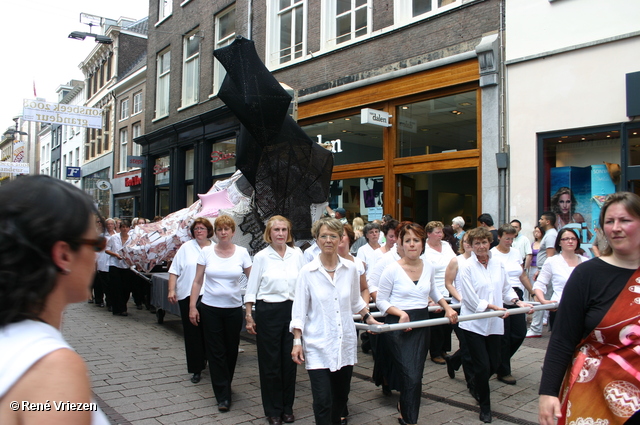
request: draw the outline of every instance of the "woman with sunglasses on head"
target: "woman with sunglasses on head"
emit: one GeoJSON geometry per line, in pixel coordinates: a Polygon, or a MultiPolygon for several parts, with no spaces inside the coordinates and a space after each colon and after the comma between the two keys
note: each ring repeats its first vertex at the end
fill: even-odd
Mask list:
{"type": "Polygon", "coordinates": [[[246,330],[256,336],[261,393],[264,412],[270,425],[294,422],[293,405],[295,398],[295,389],[297,365],[292,361],[290,354],[293,347],[293,336],[288,330],[291,319],[291,312],[295,291],[295,284],[299,271],[305,262],[302,252],[293,246],[293,236],[291,230],[291,222],[283,216],[275,215],[267,221],[263,237],[268,246],[255,255],[245,294],[246,330]],[[251,312],[255,304],[255,319],[251,312]]]}
{"type": "MultiPolygon", "coordinates": [[[[192,374],[191,382],[195,384],[199,382],[206,363],[206,358],[203,332],[202,327],[193,325],[189,319],[189,310],[191,290],[196,271],[197,261],[202,250],[213,245],[210,239],[213,235],[213,227],[207,218],[197,217],[189,228],[194,239],[183,243],[174,257],[169,270],[168,293],[168,302],[179,305],[184,337],[188,372],[192,374]]],[[[201,290],[198,297],[198,302],[203,295],[201,290]]]]}
{"type": "Polygon", "coordinates": [[[240,336],[243,321],[242,312],[242,298],[240,285],[243,275],[249,278],[252,264],[251,259],[246,248],[236,245],[232,241],[237,226],[231,216],[223,215],[216,218],[214,224],[216,244],[210,248],[202,250],[197,260],[196,272],[192,286],[190,298],[189,319],[194,326],[203,326],[206,351],[213,389],[220,413],[229,411],[231,403],[231,388],[237,360],[240,336]],[[204,292],[200,303],[197,301],[204,285],[204,292]]]}
{"type": "Polygon", "coordinates": [[[579,423],[619,425],[640,423],[637,398],[639,383],[640,357],[638,353],[640,305],[637,301],[640,277],[640,196],[629,192],[619,192],[608,196],[600,209],[599,224],[609,244],[601,256],[578,265],[571,274],[564,288],[546,353],[539,392],[539,422],[543,425],[579,423]]]}
{"type": "Polygon", "coordinates": [[[127,316],[127,304],[131,295],[134,280],[138,277],[129,269],[129,265],[126,261],[123,255],[122,249],[129,239],[129,233],[131,226],[129,219],[123,219],[120,224],[120,233],[114,235],[109,238],[105,252],[110,256],[109,261],[109,290],[112,295],[112,314],[118,316],[127,316]]]}
{"type": "Polygon", "coordinates": [[[91,403],[92,393],[87,368],[82,358],[70,347],[61,334],[63,312],[68,304],[86,302],[95,270],[96,253],[104,249],[105,241],[96,231],[94,201],[85,193],[66,182],[43,175],[21,177],[0,187],[0,348],[0,421],[3,425],[60,424],[109,424],[108,418],[99,410],[72,411],[53,408],[53,400],[69,400],[75,403],[91,403]],[[9,408],[10,402],[22,400],[52,405],[48,411],[9,408]]]}
{"type": "MultiPolygon", "coordinates": [[[[542,267],[537,279],[534,284],[534,292],[537,300],[544,304],[560,302],[564,288],[569,277],[577,265],[589,259],[575,253],[580,247],[580,243],[579,239],[574,231],[568,228],[563,228],[558,233],[555,244],[556,255],[549,257],[542,267]],[[550,300],[545,299],[546,291],[550,283],[553,289],[553,293],[550,300]]],[[[552,310],[549,314],[549,329],[551,332],[555,320],[556,312],[552,310]]]]}
{"type": "MultiPolygon", "coordinates": [[[[410,223],[401,228],[399,235],[399,243],[404,251],[404,256],[396,262],[390,264],[380,277],[376,303],[378,308],[385,316],[385,323],[404,323],[429,319],[428,306],[430,298],[444,309],[446,317],[453,323],[457,323],[457,313],[451,308],[438,290],[435,281],[435,270],[431,263],[420,258],[425,250],[427,236],[425,230],[416,223],[410,223]]],[[[383,334],[389,349],[395,368],[400,376],[400,398],[397,406],[401,416],[398,421],[402,424],[417,424],[422,390],[422,377],[429,344],[429,327],[420,328],[392,331],[383,334]]]]}

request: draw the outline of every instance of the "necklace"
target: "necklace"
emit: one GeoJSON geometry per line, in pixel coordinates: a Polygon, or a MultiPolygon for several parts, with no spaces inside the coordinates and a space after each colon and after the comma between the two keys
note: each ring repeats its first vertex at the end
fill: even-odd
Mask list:
{"type": "Polygon", "coordinates": [[[321,261],[321,265],[324,270],[328,273],[334,273],[336,271],[337,267],[331,270],[326,268],[322,263],[321,261]]]}

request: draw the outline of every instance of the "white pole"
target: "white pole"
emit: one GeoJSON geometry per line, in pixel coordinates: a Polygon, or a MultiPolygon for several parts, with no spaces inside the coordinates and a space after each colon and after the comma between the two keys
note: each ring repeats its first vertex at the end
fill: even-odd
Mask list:
{"type": "MultiPolygon", "coordinates": [[[[435,326],[445,324],[450,324],[449,319],[445,317],[412,322],[391,324],[375,325],[369,325],[362,323],[356,323],[356,329],[370,331],[373,333],[380,333],[411,328],[417,328],[435,326]]],[[[502,317],[507,311],[510,315],[527,313],[532,309],[528,307],[509,309],[505,311],[491,311],[487,312],[470,314],[462,316],[458,316],[458,322],[495,317],[502,317]]],[[[558,307],[558,303],[551,303],[549,304],[541,304],[533,306],[533,310],[552,310],[558,307]]]]}

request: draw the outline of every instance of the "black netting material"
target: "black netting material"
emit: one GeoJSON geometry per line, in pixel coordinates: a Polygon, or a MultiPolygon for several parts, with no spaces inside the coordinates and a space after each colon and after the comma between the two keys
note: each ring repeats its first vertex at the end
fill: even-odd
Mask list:
{"type": "Polygon", "coordinates": [[[287,113],[291,98],[264,65],[258,56],[253,42],[240,36],[229,46],[214,51],[214,55],[226,69],[227,73],[218,95],[242,123],[236,149],[236,165],[254,188],[253,214],[249,214],[240,226],[241,231],[255,235],[250,246],[256,250],[262,243],[263,221],[278,213],[291,220],[296,240],[310,239],[311,218],[310,209],[311,204],[324,202],[328,199],[333,162],[332,153],[316,144],[287,113]]]}

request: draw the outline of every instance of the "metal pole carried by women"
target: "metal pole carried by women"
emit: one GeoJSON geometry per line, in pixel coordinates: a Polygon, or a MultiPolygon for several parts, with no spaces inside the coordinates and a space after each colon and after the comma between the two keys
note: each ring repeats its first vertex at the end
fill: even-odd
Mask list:
{"type": "Polygon", "coordinates": [[[290,220],[277,214],[267,221],[263,237],[268,246],[254,256],[254,260],[245,295],[246,317],[246,329],[251,334],[256,335],[256,340],[261,392],[264,412],[270,425],[294,422],[293,404],[295,399],[296,365],[290,356],[293,346],[293,335],[288,331],[291,320],[291,312],[295,291],[295,285],[299,271],[305,263],[302,252],[294,246],[290,220]],[[255,304],[255,321],[251,311],[255,304]]]}
{"type": "Polygon", "coordinates": [[[107,241],[96,230],[96,217],[98,213],[90,196],[68,183],[43,175],[21,177],[0,187],[0,348],[0,405],[0,424],[83,424],[106,425],[110,422],[92,400],[91,386],[86,364],[64,339],[60,331],[63,326],[63,314],[67,305],[87,301],[95,271],[96,253],[104,250],[107,241]],[[55,400],[67,400],[92,407],[85,410],[8,408],[23,401],[53,405],[55,400]]]}
{"type": "Polygon", "coordinates": [[[640,286],[640,197],[630,191],[608,195],[601,209],[599,223],[609,245],[601,256],[577,265],[565,284],[545,358],[540,386],[539,421],[543,425],[578,423],[607,423],[611,425],[639,423],[640,361],[638,354],[640,305],[637,301],[640,286]]]}

